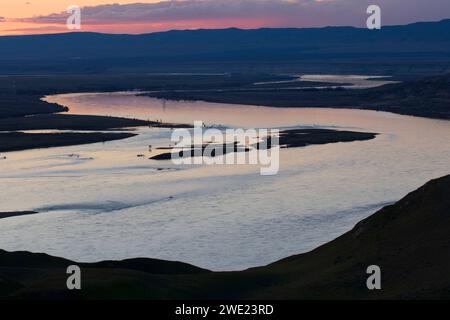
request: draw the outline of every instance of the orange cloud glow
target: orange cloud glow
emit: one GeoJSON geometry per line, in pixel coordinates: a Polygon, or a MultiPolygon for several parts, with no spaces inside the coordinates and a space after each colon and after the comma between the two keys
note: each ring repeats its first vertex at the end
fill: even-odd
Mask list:
{"type": "MultiPolygon", "coordinates": [[[[317,27],[330,25],[365,26],[366,8],[374,0],[161,0],[150,0],[134,3],[139,0],[119,0],[119,4],[111,4],[111,0],[28,0],[29,2],[13,0],[0,0],[0,35],[53,33],[68,32],[65,24],[69,14],[64,11],[70,5],[76,4],[82,8],[82,31],[92,31],[108,33],[144,33],[174,29],[223,28],[232,27],[247,28],[270,27],[317,27]]],[[[417,21],[438,20],[450,17],[450,1],[446,0],[377,0],[382,9],[384,24],[403,24],[417,21]]]]}

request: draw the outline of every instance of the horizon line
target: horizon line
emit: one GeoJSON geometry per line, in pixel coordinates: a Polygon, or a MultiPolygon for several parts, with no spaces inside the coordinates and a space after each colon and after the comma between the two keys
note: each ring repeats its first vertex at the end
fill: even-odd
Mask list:
{"type": "MultiPolygon", "coordinates": [[[[354,29],[365,30],[368,28],[348,25],[326,25],[328,26],[314,27],[270,27],[248,28],[237,27],[215,28],[205,28],[183,29],[171,29],[163,31],[158,31],[142,33],[110,33],[91,31],[76,30],[76,31],[69,30],[60,32],[48,33],[25,34],[17,35],[0,35],[0,38],[13,37],[23,37],[46,36],[66,35],[73,34],[91,34],[119,36],[138,36],[176,32],[214,31],[227,30],[252,31],[263,30],[315,30],[331,28],[349,28],[354,29]]],[[[445,19],[435,20],[419,21],[403,24],[390,24],[381,27],[384,28],[408,26],[418,24],[437,23],[441,23],[446,21],[450,21],[450,17],[445,19]]]]}

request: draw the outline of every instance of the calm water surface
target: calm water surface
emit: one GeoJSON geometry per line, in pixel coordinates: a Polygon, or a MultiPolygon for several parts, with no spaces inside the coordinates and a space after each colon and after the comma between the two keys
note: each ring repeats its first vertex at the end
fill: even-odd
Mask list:
{"type": "Polygon", "coordinates": [[[7,160],[0,160],[1,211],[36,210],[41,214],[0,220],[0,248],[8,250],[26,250],[51,254],[81,261],[130,258],[139,256],[183,261],[215,270],[235,270],[269,263],[284,257],[313,249],[352,228],[354,224],[384,205],[397,200],[429,180],[450,173],[450,122],[403,116],[380,112],[336,109],[291,109],[190,102],[163,101],[127,93],[50,95],[47,100],[69,106],[71,113],[113,115],[187,123],[197,120],[212,124],[242,127],[274,127],[307,126],[342,128],[381,133],[375,140],[282,150],[280,174],[273,176],[260,176],[258,166],[175,167],[169,162],[148,161],[148,145],[166,146],[169,142],[171,130],[140,128],[138,136],[126,140],[79,146],[7,153],[7,160]],[[138,158],[137,154],[145,154],[146,158],[138,158]]]}

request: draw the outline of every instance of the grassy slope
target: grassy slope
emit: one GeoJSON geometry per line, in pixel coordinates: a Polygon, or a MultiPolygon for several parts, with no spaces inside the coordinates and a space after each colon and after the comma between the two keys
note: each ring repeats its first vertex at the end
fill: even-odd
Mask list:
{"type": "Polygon", "coordinates": [[[214,273],[183,264],[171,263],[148,259],[120,262],[107,262],[99,264],[83,265],[83,291],[69,292],[64,289],[66,275],[64,268],[73,262],[40,254],[0,252],[0,278],[3,284],[0,288],[0,295],[16,297],[67,298],[149,298],[157,299],[174,298],[260,298],[283,299],[384,299],[447,298],[450,287],[450,241],[448,235],[450,231],[450,175],[432,181],[407,196],[394,205],[386,207],[361,222],[351,231],[311,252],[287,258],[267,266],[239,272],[214,273]],[[366,267],[377,263],[382,269],[382,282],[383,290],[374,292],[366,289],[366,267]],[[154,266],[146,269],[146,263],[154,266]]]}

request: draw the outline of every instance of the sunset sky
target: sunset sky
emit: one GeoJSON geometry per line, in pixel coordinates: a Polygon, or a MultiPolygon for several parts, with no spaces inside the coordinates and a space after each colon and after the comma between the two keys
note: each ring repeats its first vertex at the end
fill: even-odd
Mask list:
{"type": "Polygon", "coordinates": [[[219,28],[234,27],[247,28],[270,27],[316,27],[334,25],[364,26],[367,16],[365,11],[369,4],[378,4],[382,8],[383,24],[404,24],[419,21],[433,21],[450,18],[450,0],[275,0],[183,0],[173,1],[145,0],[139,1],[131,0],[0,0],[0,35],[68,32],[65,23],[69,14],[64,11],[69,5],[79,5],[82,9],[82,31],[93,31],[111,33],[143,33],[175,29],[219,28]]]}

